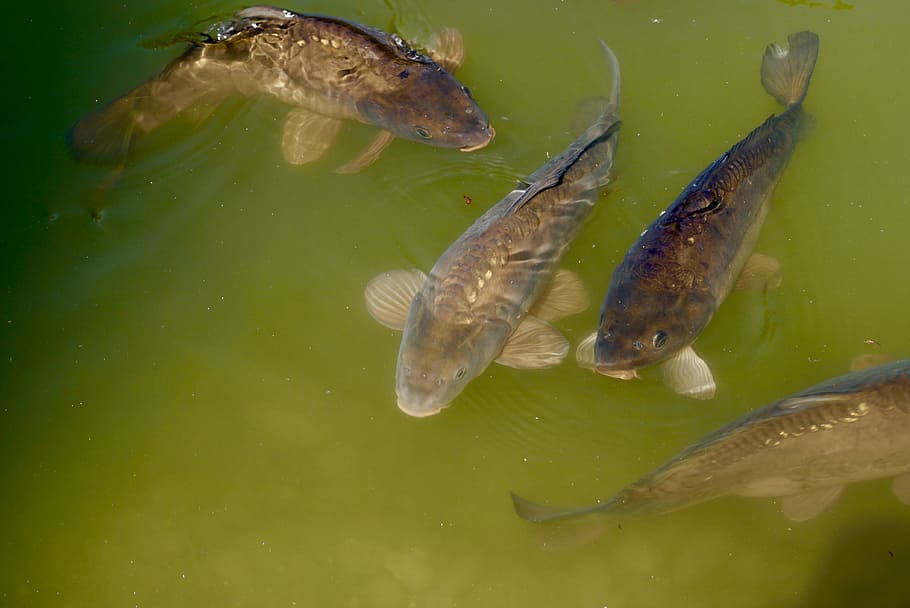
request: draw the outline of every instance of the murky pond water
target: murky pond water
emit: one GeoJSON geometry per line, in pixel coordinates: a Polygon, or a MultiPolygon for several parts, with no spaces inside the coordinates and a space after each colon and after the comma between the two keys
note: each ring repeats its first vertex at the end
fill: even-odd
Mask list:
{"type": "MultiPolygon", "coordinates": [[[[237,7],[227,2],[90,2],[13,17],[7,56],[15,60],[6,100],[7,189],[0,240],[0,356],[0,605],[25,606],[907,606],[905,576],[910,569],[910,510],[892,497],[884,480],[853,486],[833,508],[805,523],[789,522],[771,499],[726,498],[667,515],[613,522],[597,535],[522,522],[512,511],[508,490],[559,504],[583,504],[609,495],[715,428],[749,410],[847,370],[853,357],[874,352],[906,356],[910,324],[908,150],[904,135],[910,86],[904,77],[910,49],[904,26],[910,10],[896,3],[601,1],[491,4],[469,0],[421,4],[432,24],[458,26],[468,47],[460,77],[487,111],[498,133],[490,147],[467,154],[396,141],[376,164],[356,176],[331,171],[354,156],[376,131],[351,123],[326,157],[311,166],[291,167],[281,159],[280,134],[286,108],[274,102],[228,103],[199,125],[181,120],[155,135],[122,172],[75,163],[62,137],[76,118],[158,71],[178,50],[144,48],[140,43],[237,7]],[[719,382],[716,400],[700,403],[672,394],[654,373],[632,383],[598,376],[567,363],[541,372],[492,366],[440,416],[413,420],[396,409],[393,379],[399,335],[369,318],[361,294],[368,279],[389,268],[427,268],[474,219],[574,138],[570,128],[578,101],[608,90],[597,39],[608,41],[623,67],[622,127],[615,178],[565,260],[599,303],[615,266],[639,233],[701,169],[778,108],[758,82],[764,45],[803,28],[820,34],[820,58],[805,105],[813,119],[775,193],[758,248],[782,261],[784,282],[774,292],[732,294],[697,343],[719,382]]],[[[285,5],[292,10],[333,14],[388,29],[392,12],[379,0],[285,5]]],[[[574,345],[596,325],[597,305],[558,324],[574,345]]]]}

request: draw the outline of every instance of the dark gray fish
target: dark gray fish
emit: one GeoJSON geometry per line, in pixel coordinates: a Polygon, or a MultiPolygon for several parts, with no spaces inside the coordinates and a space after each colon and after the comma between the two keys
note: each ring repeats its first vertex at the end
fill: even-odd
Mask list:
{"type": "Polygon", "coordinates": [[[599,505],[574,509],[562,509],[538,505],[513,494],[514,506],[519,516],[536,522],[594,513],[619,516],[669,512],[725,495],[765,497],[782,497],[781,506],[786,516],[798,521],[813,517],[832,503],[847,484],[881,478],[894,477],[893,491],[903,503],[910,505],[910,360],[902,360],[835,378],[754,411],[712,433],[599,505]]]}
{"type": "Polygon", "coordinates": [[[300,14],[274,7],[258,6],[237,11],[234,19],[212,27],[158,75],[76,123],[68,135],[68,143],[78,159],[111,163],[125,158],[138,137],[157,128],[186,110],[213,107],[231,95],[270,95],[293,107],[285,123],[282,143],[285,159],[292,164],[304,164],[318,159],[332,143],[344,120],[356,120],[385,130],[359,160],[345,167],[355,171],[372,162],[393,136],[442,147],[473,150],[486,146],[495,134],[487,118],[467,89],[442,66],[455,70],[463,57],[462,38],[453,30],[444,30],[431,39],[438,45],[437,61],[415,50],[396,35],[334,17],[300,14]]]}
{"type": "Polygon", "coordinates": [[[611,95],[595,122],[561,154],[552,159],[527,180],[533,196],[526,196],[526,189],[515,189],[483,215],[445,251],[427,275],[418,270],[402,270],[377,276],[366,286],[365,299],[370,314],[384,325],[403,330],[396,375],[398,406],[412,416],[430,416],[447,405],[493,361],[516,368],[538,368],[558,364],[568,352],[568,342],[548,321],[579,312],[588,305],[584,289],[574,274],[556,269],[597,200],[598,190],[609,182],[619,128],[619,66],[614,55],[602,42],[613,84],[611,95]]]}
{"type": "Polygon", "coordinates": [[[803,114],[802,105],[817,58],[819,37],[810,31],[789,35],[789,50],[771,44],[765,52],[761,69],[762,85],[787,109],[767,120],[705,169],[641,235],[614,272],[602,307],[597,333],[579,347],[578,362],[606,375],[624,379],[636,377],[638,369],[662,362],[666,381],[675,391],[692,397],[708,399],[714,396],[715,383],[708,366],[690,347],[738,281],[754,282],[754,273],[766,277],[775,274],[778,264],[766,256],[750,256],[769,207],[770,197],[792,153],[803,114]]]}

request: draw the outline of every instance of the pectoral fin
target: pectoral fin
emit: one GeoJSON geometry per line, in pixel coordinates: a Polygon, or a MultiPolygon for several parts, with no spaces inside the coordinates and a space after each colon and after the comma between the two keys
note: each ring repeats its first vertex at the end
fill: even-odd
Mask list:
{"type": "Polygon", "coordinates": [[[312,162],[321,157],[332,144],[342,124],[342,120],[329,117],[300,108],[290,111],[284,127],[282,143],[282,148],[285,160],[289,163],[295,165],[300,165],[312,162]]]}
{"type": "Polygon", "coordinates": [[[562,269],[557,271],[531,310],[531,314],[546,321],[552,321],[583,312],[589,305],[588,296],[580,277],[574,272],[562,269]]]}
{"type": "Polygon", "coordinates": [[[551,367],[561,362],[568,352],[569,345],[564,336],[549,324],[528,314],[508,339],[496,362],[509,367],[520,369],[530,369],[551,367]]]}
{"type": "Polygon", "coordinates": [[[596,371],[595,366],[595,358],[594,347],[596,339],[596,332],[591,332],[588,336],[583,339],[578,345],[576,349],[576,361],[580,367],[596,371]]]}
{"type": "Polygon", "coordinates": [[[335,173],[344,174],[351,174],[359,172],[374,163],[379,157],[384,149],[394,140],[394,135],[387,131],[380,131],[367,147],[355,158],[341,166],[335,169],[335,173]]]}
{"type": "Polygon", "coordinates": [[[895,477],[892,483],[892,490],[896,497],[903,503],[910,506],[910,474],[906,474],[895,477]]]}
{"type": "Polygon", "coordinates": [[[785,516],[794,521],[806,521],[816,516],[830,506],[843,492],[843,486],[827,488],[808,493],[786,496],[781,498],[781,509],[785,516]]]}
{"type": "Polygon", "coordinates": [[[450,73],[454,73],[462,65],[465,53],[463,37],[458,29],[447,27],[431,33],[426,43],[426,49],[431,58],[450,73]]]}
{"type": "Polygon", "coordinates": [[[782,279],[781,266],[780,262],[771,256],[759,253],[753,253],[747,261],[734,286],[734,290],[758,290],[762,291],[779,287],[782,279]]]}
{"type": "Polygon", "coordinates": [[[389,328],[402,331],[406,322],[411,303],[426,279],[426,274],[419,270],[411,269],[409,270],[395,270],[384,273],[371,279],[365,288],[364,295],[366,306],[369,313],[376,321],[389,328]]]}
{"type": "Polygon", "coordinates": [[[705,400],[712,399],[715,394],[716,386],[713,376],[707,363],[695,353],[691,346],[687,346],[673,357],[662,364],[665,383],[675,392],[692,398],[705,400]]]}

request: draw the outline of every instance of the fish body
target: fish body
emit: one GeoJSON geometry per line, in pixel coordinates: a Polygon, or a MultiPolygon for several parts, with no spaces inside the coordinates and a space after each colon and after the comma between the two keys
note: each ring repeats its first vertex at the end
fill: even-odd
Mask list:
{"type": "Polygon", "coordinates": [[[679,373],[678,392],[709,399],[714,394],[714,382],[709,370],[690,347],[735,285],[749,259],[768,209],[771,195],[791,155],[803,114],[802,104],[817,57],[819,37],[809,32],[802,32],[789,37],[790,47],[787,52],[772,44],[766,52],[762,67],[762,80],[766,90],[787,107],[781,114],[769,118],[700,173],[665,211],[641,234],[614,272],[602,307],[594,347],[594,366],[599,373],[625,379],[636,377],[639,368],[673,359],[679,373]]]}
{"type": "Polygon", "coordinates": [[[396,374],[396,389],[399,408],[413,416],[433,415],[453,400],[473,378],[482,372],[493,360],[518,368],[544,367],[560,362],[569,348],[566,340],[545,321],[581,311],[587,304],[582,293],[559,305],[560,295],[544,299],[553,306],[534,311],[545,289],[564,295],[578,286],[564,271],[557,272],[557,266],[597,200],[599,188],[608,182],[613,162],[619,125],[619,73],[616,58],[604,44],[614,89],[594,123],[564,151],[528,178],[525,186],[512,191],[480,217],[442,255],[427,275],[419,271],[404,271],[409,286],[396,289],[397,278],[382,274],[367,287],[366,300],[372,315],[385,324],[403,330],[396,374]],[[400,309],[406,310],[396,319],[389,318],[380,310],[395,292],[400,309]]]}
{"type": "Polygon", "coordinates": [[[782,497],[783,512],[796,521],[810,518],[830,504],[847,484],[881,478],[894,477],[894,492],[904,502],[910,505],[910,360],[902,360],[835,378],[754,411],[712,433],[599,505],[578,509],[558,509],[538,505],[514,496],[515,506],[520,515],[535,522],[596,512],[617,515],[665,513],[725,495],[764,497],[782,497]]]}
{"type": "Polygon", "coordinates": [[[298,165],[318,158],[330,144],[343,120],[354,120],[379,127],[398,137],[444,147],[472,150],[487,145],[494,133],[486,116],[466,88],[430,57],[414,50],[398,36],[335,17],[297,13],[273,7],[259,6],[238,11],[233,20],[216,25],[156,76],[105,107],[81,119],[69,133],[69,143],[77,157],[96,161],[117,160],[127,155],[137,136],[150,132],[191,107],[215,105],[231,95],[269,95],[295,108],[289,115],[284,131],[283,148],[287,160],[298,165]]]}

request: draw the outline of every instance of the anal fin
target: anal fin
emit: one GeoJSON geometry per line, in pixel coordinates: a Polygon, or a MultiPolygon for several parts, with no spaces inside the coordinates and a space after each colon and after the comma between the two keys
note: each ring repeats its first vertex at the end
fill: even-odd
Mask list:
{"type": "Polygon", "coordinates": [[[781,509],[785,516],[794,521],[805,521],[813,518],[829,507],[843,492],[843,486],[838,486],[805,493],[781,497],[781,509]]]}

